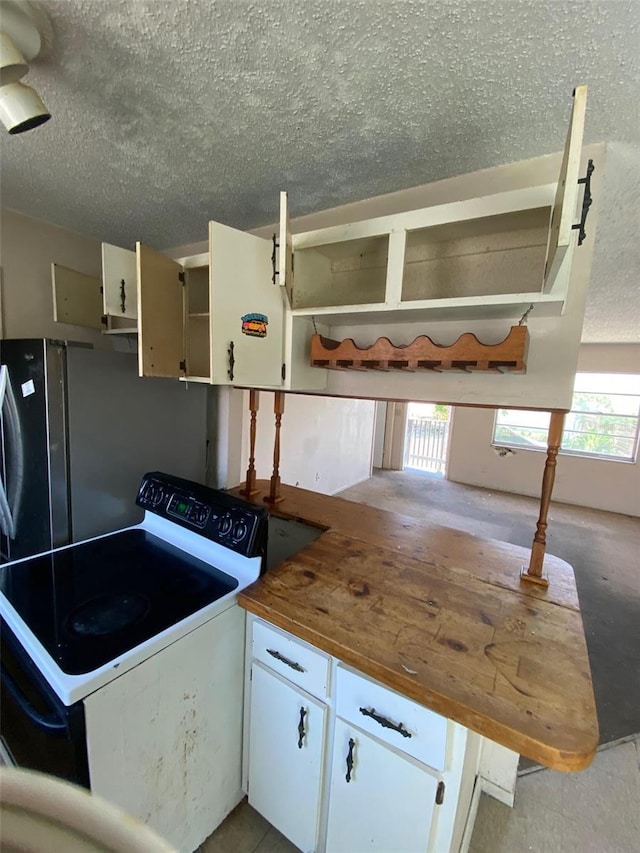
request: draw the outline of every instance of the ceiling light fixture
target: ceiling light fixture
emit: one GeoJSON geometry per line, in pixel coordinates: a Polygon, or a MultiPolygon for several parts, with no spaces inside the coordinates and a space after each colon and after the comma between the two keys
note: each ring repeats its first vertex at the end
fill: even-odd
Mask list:
{"type": "Polygon", "coordinates": [[[51,115],[36,92],[30,87],[20,82],[15,82],[0,86],[0,118],[10,134],[21,133],[41,125],[49,119],[51,115]]]}
{"type": "Polygon", "coordinates": [[[0,23],[0,119],[10,134],[18,134],[34,128],[44,123],[52,116],[35,90],[29,86],[19,82],[29,69],[28,62],[38,55],[41,45],[41,37],[26,0],[2,0],[0,23]]]}

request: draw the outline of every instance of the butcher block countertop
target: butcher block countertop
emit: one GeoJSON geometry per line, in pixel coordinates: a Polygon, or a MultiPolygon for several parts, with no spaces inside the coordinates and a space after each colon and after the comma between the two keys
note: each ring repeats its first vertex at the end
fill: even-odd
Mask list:
{"type": "MultiPolygon", "coordinates": [[[[547,555],[544,569],[550,580],[548,589],[519,581],[520,569],[528,564],[530,550],[353,502],[282,485],[284,500],[270,509],[274,514],[310,523],[326,530],[319,538],[239,594],[240,604],[247,610],[310,643],[395,690],[486,737],[537,762],[559,770],[574,771],[588,766],[594,756],[599,736],[589,663],[573,570],[567,562],[547,555]]],[[[262,480],[255,503],[268,493],[268,483],[262,480]]]]}

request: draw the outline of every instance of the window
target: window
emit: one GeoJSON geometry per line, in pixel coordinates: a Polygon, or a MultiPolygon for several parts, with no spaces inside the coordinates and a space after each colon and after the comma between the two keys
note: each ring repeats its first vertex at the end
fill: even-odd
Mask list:
{"type": "MultiPolygon", "coordinates": [[[[571,412],[566,415],[561,448],[562,453],[623,461],[635,461],[638,445],[640,402],[640,375],[591,373],[577,373],[575,381],[571,412]]],[[[493,440],[494,445],[546,450],[549,413],[501,409],[496,412],[493,440]]]]}

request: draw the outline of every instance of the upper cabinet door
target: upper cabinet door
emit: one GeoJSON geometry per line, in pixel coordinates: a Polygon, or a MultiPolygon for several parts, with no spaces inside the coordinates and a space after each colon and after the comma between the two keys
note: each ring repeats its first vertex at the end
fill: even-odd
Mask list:
{"type": "Polygon", "coordinates": [[[289,307],[293,307],[293,291],[294,281],[293,258],[293,249],[288,210],[288,196],[286,192],[280,192],[280,215],[279,246],[277,260],[277,284],[284,288],[288,301],[289,307]]]}
{"type": "Polygon", "coordinates": [[[274,287],[272,282],[271,241],[210,221],[209,231],[211,318],[211,375],[213,384],[282,387],[284,313],[284,301],[279,287],[274,287]]]}
{"type": "Polygon", "coordinates": [[[99,279],[52,262],[53,316],[54,322],[67,323],[102,330],[100,283],[99,279]]]}
{"type": "Polygon", "coordinates": [[[136,243],[138,291],[137,309],[139,321],[138,349],[139,376],[176,377],[184,375],[184,368],[183,270],[181,266],[173,260],[140,243],[136,243]]]}
{"type": "Polygon", "coordinates": [[[543,291],[547,293],[551,290],[572,238],[572,227],[575,221],[577,202],[580,189],[578,183],[585,120],[587,93],[587,85],[582,85],[575,88],[572,114],[553,207],[551,216],[544,275],[543,291]]]}
{"type": "Polygon", "coordinates": [[[102,243],[102,266],[104,315],[133,319],[137,318],[137,286],[136,253],[110,244],[102,243]]]}

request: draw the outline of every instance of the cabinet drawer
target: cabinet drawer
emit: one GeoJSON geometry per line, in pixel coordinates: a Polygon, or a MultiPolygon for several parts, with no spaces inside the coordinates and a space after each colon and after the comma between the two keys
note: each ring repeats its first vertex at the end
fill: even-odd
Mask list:
{"type": "Polygon", "coordinates": [[[339,665],[337,669],[336,710],[337,715],[375,736],[381,740],[439,771],[445,770],[448,724],[446,718],[385,687],[339,665]]]}
{"type": "Polygon", "coordinates": [[[300,686],[311,694],[320,698],[326,697],[329,680],[330,657],[302,641],[263,622],[257,620],[253,622],[252,639],[252,653],[253,657],[295,684],[300,686]]]}

